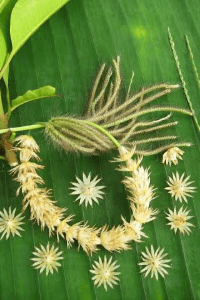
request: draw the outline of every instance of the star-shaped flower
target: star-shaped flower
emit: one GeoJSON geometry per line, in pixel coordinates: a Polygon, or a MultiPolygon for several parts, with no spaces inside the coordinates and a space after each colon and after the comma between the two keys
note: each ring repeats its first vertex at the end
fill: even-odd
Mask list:
{"type": "Polygon", "coordinates": [[[151,279],[154,275],[158,281],[158,274],[160,274],[163,278],[164,276],[169,273],[164,269],[172,267],[167,264],[172,260],[170,259],[162,259],[167,256],[167,254],[163,254],[164,250],[164,247],[161,251],[160,248],[160,246],[155,252],[153,245],[151,245],[151,250],[149,250],[146,246],[146,253],[144,252],[142,252],[143,257],[142,258],[143,262],[139,263],[139,265],[143,266],[143,268],[140,273],[144,273],[145,271],[145,278],[150,272],[151,274],[151,279]]]}
{"type": "Polygon", "coordinates": [[[115,271],[118,267],[119,269],[119,265],[116,265],[117,261],[112,262],[112,258],[111,256],[108,262],[106,256],[104,256],[104,260],[102,262],[102,260],[99,256],[99,261],[94,261],[95,265],[92,265],[94,269],[89,271],[95,275],[95,276],[92,277],[92,280],[94,280],[94,284],[98,286],[97,287],[101,286],[103,283],[103,285],[106,291],[107,289],[107,285],[108,285],[112,288],[113,288],[113,284],[118,284],[119,278],[116,276],[120,274],[121,273],[115,271]]]}
{"type": "Polygon", "coordinates": [[[46,271],[46,275],[48,275],[49,271],[52,275],[55,268],[56,271],[58,271],[58,268],[56,268],[62,265],[57,261],[64,259],[61,255],[62,255],[63,252],[62,251],[58,252],[59,249],[54,247],[54,245],[51,246],[51,248],[48,242],[46,249],[43,245],[40,245],[40,249],[36,247],[35,246],[36,252],[33,252],[33,253],[36,257],[30,259],[34,261],[34,262],[32,266],[36,269],[40,269],[40,273],[42,273],[45,269],[46,271]]]}
{"type": "Polygon", "coordinates": [[[171,227],[175,232],[176,234],[177,230],[181,230],[179,231],[184,234],[185,233],[190,234],[191,230],[190,227],[193,226],[195,226],[187,221],[193,217],[194,216],[188,216],[188,215],[190,211],[185,208],[184,210],[182,206],[179,210],[180,211],[176,211],[176,206],[173,211],[168,208],[169,213],[166,213],[167,217],[166,217],[170,222],[166,225],[170,225],[171,227]]]}
{"type": "Polygon", "coordinates": [[[91,175],[89,172],[88,178],[83,172],[83,179],[82,181],[77,177],[76,176],[77,182],[72,182],[71,184],[75,186],[70,188],[71,189],[74,191],[70,194],[77,195],[79,195],[76,199],[75,201],[79,201],[80,206],[84,201],[85,203],[86,208],[88,204],[93,205],[93,201],[94,201],[99,204],[98,199],[103,199],[102,194],[104,194],[104,192],[100,190],[104,188],[104,186],[96,186],[97,184],[101,179],[100,178],[99,180],[97,175],[92,181],[91,179],[91,175]]]}
{"type": "Polygon", "coordinates": [[[189,182],[190,175],[189,177],[184,178],[185,174],[184,173],[180,176],[177,171],[176,174],[172,173],[172,177],[169,177],[168,185],[169,186],[165,188],[171,195],[171,196],[175,198],[175,200],[179,200],[181,203],[183,199],[186,203],[187,202],[187,198],[185,197],[192,197],[191,193],[194,193],[196,188],[189,186],[194,182],[189,182]]]}
{"type": "Polygon", "coordinates": [[[16,235],[21,236],[19,232],[20,230],[23,231],[25,230],[20,227],[20,225],[24,223],[20,221],[25,217],[21,217],[22,213],[19,214],[15,216],[16,208],[12,211],[10,206],[8,213],[4,207],[3,211],[4,212],[0,211],[0,232],[3,232],[1,239],[6,235],[6,239],[8,239],[11,233],[13,236],[16,235]]]}

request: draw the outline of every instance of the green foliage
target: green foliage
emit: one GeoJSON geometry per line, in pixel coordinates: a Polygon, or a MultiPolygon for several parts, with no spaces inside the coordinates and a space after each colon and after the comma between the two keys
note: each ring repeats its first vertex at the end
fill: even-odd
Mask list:
{"type": "Polygon", "coordinates": [[[56,0],[51,1],[47,0],[42,0],[38,1],[32,0],[29,1],[25,0],[19,0],[15,6],[12,13],[11,20],[11,26],[10,30],[13,49],[12,50],[12,55],[14,55],[19,49],[27,40],[39,27],[69,0],[56,0]]]}
{"type": "Polygon", "coordinates": [[[44,98],[55,96],[56,91],[54,87],[50,86],[45,86],[35,90],[28,90],[24,95],[20,96],[13,100],[12,101],[12,106],[11,111],[12,111],[21,105],[30,101],[31,101],[44,98]]]}

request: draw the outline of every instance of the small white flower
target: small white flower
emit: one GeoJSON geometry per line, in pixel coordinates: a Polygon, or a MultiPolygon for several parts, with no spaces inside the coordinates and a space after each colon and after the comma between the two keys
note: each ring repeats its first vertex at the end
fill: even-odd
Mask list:
{"type": "Polygon", "coordinates": [[[137,242],[141,242],[141,240],[143,237],[147,238],[146,234],[142,231],[143,229],[142,224],[139,222],[133,219],[133,216],[131,216],[131,219],[129,223],[121,216],[121,218],[124,224],[125,232],[128,238],[130,238],[130,240],[133,240],[137,242]]]}
{"type": "Polygon", "coordinates": [[[166,163],[166,165],[170,165],[171,167],[171,163],[175,164],[176,166],[178,163],[178,159],[182,160],[182,156],[184,152],[185,151],[183,151],[177,147],[173,147],[169,148],[163,155],[163,158],[162,163],[166,163]]]}
{"type": "Polygon", "coordinates": [[[155,219],[156,218],[155,215],[158,214],[159,210],[157,209],[155,209],[155,210],[150,207],[146,207],[143,205],[136,205],[133,203],[131,203],[131,207],[133,214],[133,216],[137,222],[141,223],[141,224],[149,222],[155,219]]]}
{"type": "Polygon", "coordinates": [[[34,140],[32,136],[28,135],[23,135],[16,137],[14,140],[14,142],[18,142],[17,144],[22,148],[28,148],[34,151],[39,152],[40,149],[38,145],[35,140],[34,140]]]}
{"type": "Polygon", "coordinates": [[[21,236],[19,232],[20,230],[23,231],[25,230],[20,227],[21,224],[25,224],[24,223],[20,221],[25,217],[21,217],[21,213],[15,216],[16,208],[12,211],[10,206],[8,213],[5,209],[4,207],[3,212],[0,211],[0,232],[3,232],[1,239],[3,238],[6,233],[6,238],[7,240],[11,233],[14,237],[15,234],[19,236],[21,236]]]}
{"type": "Polygon", "coordinates": [[[167,273],[168,275],[168,272],[164,269],[172,267],[167,264],[172,260],[170,259],[162,259],[168,255],[169,254],[163,254],[164,250],[164,247],[161,251],[160,248],[160,247],[155,251],[153,247],[153,245],[151,245],[151,250],[149,251],[150,250],[146,247],[145,246],[146,252],[142,252],[143,257],[142,258],[143,262],[139,263],[139,265],[143,266],[143,268],[140,273],[144,273],[145,271],[145,278],[150,272],[151,274],[151,279],[154,275],[158,281],[158,274],[159,274],[164,278],[167,273]]]}
{"type": "Polygon", "coordinates": [[[135,147],[136,149],[135,145],[132,149],[128,149],[123,146],[122,145],[119,149],[119,157],[115,158],[113,162],[118,162],[127,161],[131,159],[135,152],[135,147]]]}
{"type": "Polygon", "coordinates": [[[112,262],[112,257],[110,257],[109,261],[107,261],[107,257],[105,255],[103,262],[99,256],[99,261],[94,261],[95,265],[92,265],[94,269],[89,271],[95,275],[95,276],[92,277],[92,280],[94,280],[94,284],[98,286],[97,287],[101,286],[103,283],[103,285],[106,291],[107,289],[107,285],[108,285],[112,288],[113,288],[113,284],[118,284],[119,279],[117,276],[121,273],[115,271],[118,267],[119,269],[119,265],[116,265],[117,261],[112,262]]]}
{"type": "Polygon", "coordinates": [[[37,252],[33,252],[33,254],[37,257],[35,258],[31,258],[34,262],[32,266],[36,269],[40,269],[40,273],[42,273],[46,268],[46,275],[48,275],[49,271],[50,271],[52,275],[53,273],[54,268],[57,272],[58,270],[57,266],[58,267],[62,265],[57,261],[64,259],[64,258],[60,256],[63,252],[62,251],[58,252],[59,249],[58,248],[54,248],[54,245],[51,246],[51,249],[49,244],[48,242],[46,249],[43,245],[40,245],[40,249],[36,247],[35,248],[37,252]]]}
{"type": "Polygon", "coordinates": [[[92,181],[91,178],[91,174],[88,175],[88,178],[83,172],[83,181],[82,181],[77,177],[76,176],[77,182],[73,183],[74,182],[70,183],[75,186],[70,188],[70,189],[74,190],[71,194],[75,195],[79,195],[76,199],[75,201],[79,201],[80,206],[84,201],[86,208],[89,203],[92,207],[92,201],[94,201],[99,204],[98,199],[98,198],[103,199],[102,194],[104,194],[104,192],[100,190],[104,188],[104,186],[96,186],[97,184],[101,179],[100,178],[99,180],[97,175],[92,181]]]}
{"type": "Polygon", "coordinates": [[[191,176],[189,176],[184,179],[184,173],[180,176],[177,171],[175,175],[173,172],[172,177],[169,177],[169,181],[166,183],[170,186],[165,188],[171,195],[171,196],[175,198],[175,200],[179,200],[181,203],[183,199],[186,203],[187,201],[186,195],[188,197],[192,197],[191,193],[194,193],[194,191],[197,188],[189,186],[194,182],[188,182],[190,177],[191,176]]]}
{"type": "Polygon", "coordinates": [[[167,218],[170,222],[166,225],[170,225],[171,227],[175,232],[176,234],[177,230],[181,230],[179,231],[184,234],[185,233],[190,234],[191,230],[190,227],[193,226],[195,226],[187,221],[193,217],[194,216],[188,216],[188,215],[190,211],[185,208],[184,210],[182,206],[179,210],[180,211],[176,211],[176,206],[173,211],[168,208],[169,212],[170,213],[166,213],[167,215],[166,219],[167,218]]]}
{"type": "Polygon", "coordinates": [[[141,155],[140,157],[139,157],[136,159],[135,160],[131,159],[127,160],[126,162],[126,166],[122,165],[118,166],[120,167],[116,169],[116,170],[124,172],[133,172],[137,170],[138,169],[141,162],[143,158],[141,155]]]}

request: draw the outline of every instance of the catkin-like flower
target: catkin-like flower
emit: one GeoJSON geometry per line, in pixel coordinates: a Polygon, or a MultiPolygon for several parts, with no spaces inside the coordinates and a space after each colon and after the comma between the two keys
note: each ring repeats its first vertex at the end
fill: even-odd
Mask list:
{"type": "Polygon", "coordinates": [[[25,223],[21,222],[21,221],[24,217],[20,216],[23,214],[21,213],[15,216],[16,208],[12,211],[10,206],[8,213],[4,207],[3,211],[4,212],[0,211],[0,232],[2,232],[1,240],[6,234],[6,238],[7,240],[12,233],[12,236],[16,235],[20,236],[22,235],[18,232],[20,231],[24,231],[24,229],[19,226],[25,223]]]}
{"type": "Polygon", "coordinates": [[[63,259],[65,259],[61,256],[63,252],[61,251],[59,251],[59,249],[54,247],[54,245],[51,246],[51,248],[48,242],[46,249],[43,245],[40,245],[40,248],[36,247],[35,248],[36,251],[32,253],[37,257],[32,258],[30,259],[34,262],[32,266],[36,269],[40,269],[40,273],[42,273],[45,269],[46,271],[46,275],[50,274],[49,273],[49,271],[52,275],[54,270],[58,271],[58,267],[62,266],[61,265],[58,261],[63,259]]]}
{"type": "Polygon", "coordinates": [[[13,140],[18,144],[16,145],[20,145],[21,148],[30,149],[35,152],[39,152],[40,150],[38,145],[32,136],[28,135],[22,135],[17,137],[13,140]]]}
{"type": "Polygon", "coordinates": [[[171,266],[167,264],[172,260],[170,259],[164,259],[167,255],[168,254],[163,254],[164,250],[164,247],[161,251],[160,248],[160,246],[155,252],[153,245],[151,245],[151,249],[149,250],[146,246],[146,253],[144,252],[142,252],[142,260],[144,261],[138,264],[144,268],[141,271],[141,273],[145,273],[145,278],[150,272],[151,274],[151,279],[154,275],[158,281],[158,277],[159,273],[163,278],[169,273],[166,270],[166,268],[170,268],[171,266]]]}
{"type": "Polygon", "coordinates": [[[122,145],[119,149],[119,157],[115,158],[114,161],[115,162],[126,162],[130,160],[134,154],[135,152],[136,147],[134,147],[131,149],[129,149],[123,146],[122,145]]]}
{"type": "Polygon", "coordinates": [[[98,235],[100,231],[101,230],[94,227],[90,227],[86,224],[82,226],[81,225],[77,233],[77,238],[79,246],[79,248],[82,247],[85,252],[89,255],[93,252],[97,251],[98,250],[97,246],[101,244],[101,243],[100,239],[98,235]]]}
{"type": "Polygon", "coordinates": [[[121,226],[114,227],[109,230],[107,225],[106,225],[102,228],[100,236],[101,244],[105,249],[111,252],[113,251],[117,251],[126,250],[130,249],[130,247],[127,243],[131,241],[131,238],[126,235],[125,232],[125,228],[121,226]]]}
{"type": "Polygon", "coordinates": [[[187,197],[192,197],[191,193],[194,193],[196,188],[197,187],[193,187],[189,186],[194,182],[189,182],[190,176],[184,178],[185,174],[184,173],[180,176],[178,172],[177,171],[175,175],[173,172],[172,177],[167,178],[169,179],[168,183],[167,181],[168,187],[164,188],[171,194],[171,196],[175,198],[175,200],[179,200],[181,203],[183,199],[186,203],[187,201],[187,197]]]}
{"type": "Polygon", "coordinates": [[[157,209],[155,209],[155,210],[150,207],[146,207],[143,205],[136,205],[133,203],[131,203],[131,207],[133,215],[133,216],[137,222],[141,223],[141,224],[149,222],[155,219],[156,218],[155,215],[158,214],[159,210],[157,209]]]}
{"type": "Polygon", "coordinates": [[[133,240],[137,242],[141,242],[141,240],[143,237],[147,238],[146,234],[142,231],[143,229],[142,224],[139,222],[134,220],[132,216],[131,219],[129,223],[122,217],[121,218],[124,224],[125,229],[125,233],[128,239],[129,239],[133,240]]]}
{"type": "Polygon", "coordinates": [[[169,148],[163,155],[163,158],[162,163],[166,163],[166,165],[170,165],[171,167],[171,163],[175,164],[176,166],[178,163],[178,159],[182,160],[182,156],[184,153],[184,151],[183,151],[177,147],[173,147],[169,148]]]}
{"type": "Polygon", "coordinates": [[[118,267],[119,269],[119,265],[115,265],[117,264],[117,261],[112,262],[112,256],[108,261],[106,256],[104,256],[104,260],[102,261],[101,257],[99,257],[99,261],[94,261],[93,268],[90,272],[95,275],[92,278],[93,281],[94,279],[94,284],[98,286],[97,287],[101,286],[103,284],[104,287],[107,292],[107,286],[109,285],[112,289],[114,284],[118,284],[119,279],[118,276],[121,273],[115,271],[118,267]]]}
{"type": "Polygon", "coordinates": [[[177,211],[175,206],[174,211],[173,211],[168,208],[169,213],[166,213],[167,217],[166,217],[170,222],[166,225],[170,225],[171,227],[175,232],[176,233],[178,229],[183,234],[187,233],[189,235],[191,231],[190,227],[195,226],[189,222],[187,221],[193,217],[188,215],[190,211],[190,210],[185,209],[182,207],[177,211]]]}
{"type": "Polygon", "coordinates": [[[104,188],[104,186],[97,186],[97,183],[102,179],[98,179],[98,176],[96,176],[92,181],[91,179],[91,175],[89,172],[88,178],[83,172],[83,178],[82,182],[77,176],[76,178],[77,182],[72,182],[71,184],[75,186],[70,188],[71,189],[74,191],[70,193],[73,195],[79,195],[76,199],[75,201],[79,201],[79,203],[80,205],[84,203],[85,201],[85,203],[86,208],[88,204],[93,205],[93,201],[99,204],[98,199],[102,199],[103,197],[104,192],[100,190],[104,188]]]}

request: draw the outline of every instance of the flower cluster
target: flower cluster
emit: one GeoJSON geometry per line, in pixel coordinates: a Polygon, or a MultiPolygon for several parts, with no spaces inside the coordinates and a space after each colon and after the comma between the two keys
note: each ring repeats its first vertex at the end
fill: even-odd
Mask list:
{"type": "Polygon", "coordinates": [[[114,159],[117,161],[125,162],[127,166],[120,166],[117,170],[130,172],[131,176],[127,176],[123,181],[124,184],[130,195],[128,198],[130,201],[130,206],[132,211],[132,215],[131,219],[129,223],[122,218],[125,228],[126,233],[137,241],[140,241],[141,237],[147,237],[142,230],[143,224],[153,220],[155,216],[159,211],[156,209],[152,209],[150,206],[151,201],[155,198],[154,187],[150,183],[150,175],[149,170],[140,165],[143,157],[139,157],[133,161],[132,157],[134,153],[134,148],[130,150],[123,147],[119,148],[119,158],[114,159]]]}
{"type": "MultiPolygon", "coordinates": [[[[183,199],[186,203],[187,201],[187,197],[192,197],[192,193],[194,193],[196,188],[190,185],[194,182],[189,182],[190,176],[186,177],[184,173],[180,176],[178,172],[175,173],[177,174],[172,173],[172,177],[168,177],[168,187],[165,188],[169,193],[175,200],[175,201],[179,200],[182,204],[183,199]]],[[[174,211],[173,211],[168,208],[167,218],[170,222],[168,223],[175,232],[176,233],[178,229],[181,233],[185,233],[190,234],[191,230],[190,227],[195,226],[187,221],[193,217],[188,215],[190,211],[185,208],[184,210],[182,206],[177,212],[175,206],[174,211]]]]}

